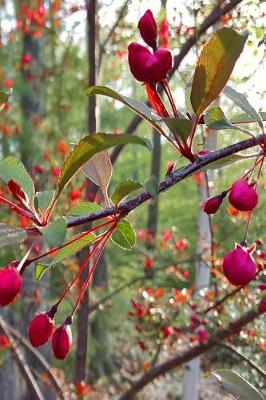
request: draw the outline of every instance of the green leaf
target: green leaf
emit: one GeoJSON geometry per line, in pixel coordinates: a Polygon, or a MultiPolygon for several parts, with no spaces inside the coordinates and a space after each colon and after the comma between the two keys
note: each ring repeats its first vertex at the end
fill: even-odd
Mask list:
{"type": "Polygon", "coordinates": [[[141,188],[143,186],[138,182],[130,180],[126,180],[121,182],[120,182],[115,189],[115,190],[111,198],[112,202],[116,205],[117,205],[132,192],[137,190],[141,188]]]}
{"type": "Polygon", "coordinates": [[[229,98],[240,108],[249,116],[257,121],[261,128],[264,129],[262,119],[260,115],[248,101],[244,95],[239,93],[230,87],[226,86],[223,91],[223,95],[224,94],[229,98]]]}
{"type": "Polygon", "coordinates": [[[173,135],[177,135],[181,138],[184,143],[186,143],[192,128],[192,123],[191,121],[187,119],[175,118],[166,118],[168,119],[164,119],[164,122],[172,133],[173,135]]]}
{"type": "Polygon", "coordinates": [[[220,369],[211,373],[214,377],[218,379],[220,383],[224,386],[226,390],[239,400],[263,400],[262,396],[256,388],[244,379],[239,375],[233,371],[225,369],[220,369]]]}
{"type": "Polygon", "coordinates": [[[36,195],[35,199],[36,199],[35,203],[38,210],[47,210],[52,201],[55,195],[55,191],[53,190],[46,190],[48,191],[37,192],[36,195]]]}
{"type": "Polygon", "coordinates": [[[191,104],[191,98],[190,100],[192,87],[191,83],[187,85],[189,86],[185,89],[185,104],[187,112],[189,113],[192,119],[195,117],[195,114],[191,104]]]}
{"type": "Polygon", "coordinates": [[[245,155],[237,154],[233,154],[229,156],[227,156],[219,160],[217,160],[199,169],[197,172],[210,170],[219,169],[237,162],[244,161],[254,157],[253,155],[245,155]]]}
{"type": "Polygon", "coordinates": [[[157,115],[144,103],[138,100],[127,97],[118,93],[112,89],[108,87],[102,86],[92,86],[94,87],[89,87],[87,91],[87,95],[90,96],[98,94],[106,96],[114,99],[119,101],[125,105],[134,112],[139,115],[157,129],[160,125],[159,122],[162,118],[157,115]]]}
{"type": "Polygon", "coordinates": [[[142,185],[145,190],[154,198],[157,198],[158,194],[158,190],[159,184],[158,180],[156,176],[152,175],[152,176],[148,178],[148,179],[144,181],[142,185]]]}
{"type": "Polygon", "coordinates": [[[58,245],[62,244],[65,239],[66,236],[67,222],[65,217],[61,217],[53,221],[43,228],[41,230],[42,233],[49,245],[53,247],[60,246],[58,245]]]}
{"type": "Polygon", "coordinates": [[[1,91],[0,92],[0,110],[1,112],[4,108],[6,103],[8,102],[9,94],[5,93],[1,91]]]}
{"type": "Polygon", "coordinates": [[[248,35],[240,35],[230,28],[222,28],[211,37],[204,46],[198,59],[192,85],[191,98],[191,102],[193,109],[197,116],[200,116],[209,105],[216,99],[223,89],[227,82],[231,74],[235,64],[241,53],[245,44],[248,35]]]}
{"type": "Polygon", "coordinates": [[[25,230],[7,224],[1,223],[0,224],[0,247],[2,247],[12,245],[23,242],[27,237],[27,234],[25,230]]]}
{"type": "Polygon", "coordinates": [[[72,243],[68,244],[59,250],[58,251],[55,256],[50,262],[44,263],[40,263],[36,264],[35,271],[35,275],[36,279],[41,279],[41,278],[46,271],[50,268],[60,263],[66,258],[71,256],[75,254],[81,250],[85,247],[93,243],[97,238],[97,236],[92,233],[88,233],[83,236],[72,242],[72,243]]]}
{"type": "Polygon", "coordinates": [[[122,134],[116,135],[100,133],[95,133],[87,136],[80,140],[76,147],[72,150],[63,166],[61,174],[58,183],[58,196],[64,188],[77,171],[92,157],[96,154],[104,150],[117,145],[122,145],[130,143],[135,144],[140,144],[145,146],[149,149],[149,143],[145,140],[133,135],[122,134]]]}
{"type": "Polygon", "coordinates": [[[105,150],[96,154],[88,161],[84,164],[82,168],[82,172],[93,182],[100,188],[104,196],[106,206],[110,206],[110,203],[107,190],[109,185],[112,174],[112,166],[110,158],[107,151],[105,150]]]}
{"type": "MultiPolygon", "coordinates": [[[[253,118],[244,113],[240,114],[237,114],[230,118],[231,123],[237,124],[246,123],[250,123],[255,122],[257,121],[253,118]]],[[[259,114],[262,120],[265,121],[266,121],[266,112],[259,112],[259,114]]]]}
{"type": "Polygon", "coordinates": [[[235,128],[233,124],[228,120],[220,107],[216,106],[211,108],[210,108],[204,116],[204,121],[205,123],[209,128],[218,130],[225,129],[233,129],[235,128]]]}
{"type": "Polygon", "coordinates": [[[136,240],[136,235],[134,230],[130,224],[127,220],[122,220],[118,222],[117,227],[113,234],[112,235],[112,241],[120,247],[124,249],[125,250],[130,250],[135,246],[136,240]]]}
{"type": "Polygon", "coordinates": [[[67,215],[70,216],[79,216],[88,214],[102,210],[102,207],[99,205],[95,203],[91,202],[84,202],[75,206],[69,210],[67,215]]]}
{"type": "Polygon", "coordinates": [[[7,184],[9,180],[13,180],[20,185],[31,201],[32,200],[35,192],[34,184],[30,176],[21,162],[17,158],[10,156],[0,160],[0,178],[7,184]]]}

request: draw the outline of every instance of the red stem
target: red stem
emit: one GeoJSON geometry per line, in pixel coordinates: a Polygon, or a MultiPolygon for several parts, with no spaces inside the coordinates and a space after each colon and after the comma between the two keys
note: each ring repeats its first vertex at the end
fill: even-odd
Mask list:
{"type": "Polygon", "coordinates": [[[105,226],[113,222],[113,220],[110,220],[91,228],[87,231],[84,232],[78,236],[63,244],[55,248],[51,249],[45,253],[42,254],[32,259],[28,260],[27,261],[24,265],[24,269],[29,265],[32,263],[37,261],[42,258],[50,255],[57,251],[74,242],[80,239],[88,234],[105,226]]]}
{"type": "Polygon", "coordinates": [[[57,302],[56,302],[54,306],[57,307],[59,307],[58,306],[64,298],[67,293],[71,288],[77,280],[87,266],[87,265],[89,262],[91,257],[96,250],[102,239],[104,238],[105,234],[105,233],[100,237],[98,238],[97,243],[93,248],[88,254],[84,262],[80,268],[78,272],[72,280],[67,286],[57,302]]]}
{"type": "MultiPolygon", "coordinates": [[[[102,238],[103,240],[99,243],[101,246],[91,268],[90,268],[88,277],[84,283],[81,291],[80,292],[72,311],[72,312],[69,317],[73,317],[78,307],[78,306],[82,299],[85,291],[90,283],[99,260],[101,256],[105,246],[109,238],[112,234],[116,227],[117,223],[116,221],[115,223],[108,231],[104,233],[102,238]]],[[[89,261],[87,257],[84,268],[84,264],[82,267],[84,269],[89,261]]],[[[94,249],[95,251],[98,247],[98,244],[94,249]]]]}
{"type": "Polygon", "coordinates": [[[12,202],[5,198],[1,196],[0,197],[0,202],[2,202],[8,205],[11,209],[15,211],[21,216],[23,216],[28,218],[36,222],[39,222],[35,220],[35,216],[30,212],[24,209],[12,202]]]}

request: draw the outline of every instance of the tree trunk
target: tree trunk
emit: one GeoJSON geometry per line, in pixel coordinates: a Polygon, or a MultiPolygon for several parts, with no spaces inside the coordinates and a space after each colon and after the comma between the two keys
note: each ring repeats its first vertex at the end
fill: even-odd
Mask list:
{"type": "MultiPolygon", "coordinates": [[[[197,357],[185,365],[185,370],[183,380],[183,391],[182,400],[198,400],[199,396],[200,363],[200,357],[197,357]]],[[[202,257],[211,259],[212,254],[211,250],[212,244],[212,236],[210,215],[207,215],[200,207],[198,222],[198,255],[202,257]]],[[[210,280],[210,270],[204,262],[200,261],[197,263],[196,284],[198,290],[196,291],[195,298],[201,299],[201,295],[200,288],[208,288],[210,280]]],[[[205,173],[205,181],[199,188],[199,197],[200,203],[205,202],[209,196],[210,189],[208,183],[209,179],[213,180],[213,172],[205,173]]],[[[212,151],[216,149],[217,145],[217,135],[215,131],[210,131],[206,140],[206,148],[212,151]]]]}
{"type": "MultiPolygon", "coordinates": [[[[88,288],[84,294],[82,303],[81,303],[77,312],[77,346],[75,364],[75,381],[79,382],[86,379],[87,375],[87,354],[88,340],[89,308],[89,301],[88,288]]],[[[96,21],[97,0],[91,0],[85,2],[87,9],[87,20],[86,29],[87,45],[88,67],[88,85],[92,86],[96,84],[96,21]]],[[[88,123],[87,121],[88,129],[88,133],[92,133],[96,131],[96,96],[91,96],[88,101],[88,123]]],[[[79,254],[79,264],[81,265],[87,254],[88,250],[87,248],[79,254]]],[[[86,268],[80,278],[81,282],[85,281],[88,276],[89,268],[86,268]]],[[[89,187],[92,187],[91,182],[89,187]]]]}
{"type": "MultiPolygon", "coordinates": [[[[146,241],[146,248],[149,250],[153,250],[155,246],[155,242],[154,241],[156,237],[158,221],[158,207],[159,197],[150,200],[148,208],[147,231],[152,235],[153,239],[152,241],[146,241]]],[[[155,129],[153,132],[153,143],[151,165],[151,171],[150,175],[156,176],[158,182],[160,177],[161,157],[161,137],[155,129]]],[[[150,269],[145,269],[145,273],[146,277],[150,279],[154,277],[154,272],[152,268],[148,268],[150,269]]]]}
{"type": "MultiPolygon", "coordinates": [[[[20,149],[21,159],[26,168],[30,171],[35,163],[39,161],[42,150],[42,144],[41,135],[38,131],[38,125],[33,128],[34,119],[41,119],[45,116],[46,108],[46,87],[42,77],[42,73],[44,68],[44,37],[40,37],[36,38],[25,33],[23,35],[23,43],[22,54],[30,54],[31,60],[27,68],[22,68],[22,73],[23,87],[21,97],[22,131],[20,138],[20,149]]],[[[23,291],[21,298],[21,310],[22,330],[24,335],[28,337],[28,327],[38,307],[34,300],[35,300],[32,282],[35,282],[34,272],[32,268],[25,270],[24,277],[23,291]],[[34,301],[29,303],[31,297],[34,301]]],[[[49,306],[50,300],[50,291],[46,289],[49,284],[49,273],[44,279],[45,289],[39,288],[42,301],[42,308],[45,309],[49,306]]],[[[34,398],[32,393],[27,388],[24,394],[20,393],[20,398],[30,400],[34,398]]],[[[46,399],[49,400],[53,398],[53,394],[49,388],[44,385],[43,390],[46,399]]],[[[45,346],[40,351],[48,360],[50,357],[50,349],[45,346]]],[[[34,363],[35,359],[30,356],[26,356],[30,366],[33,365],[35,369],[39,370],[34,363]]]]}

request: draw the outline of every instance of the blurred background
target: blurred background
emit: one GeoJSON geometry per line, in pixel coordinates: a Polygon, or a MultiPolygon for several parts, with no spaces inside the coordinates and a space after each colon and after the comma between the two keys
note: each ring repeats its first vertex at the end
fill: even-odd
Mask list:
{"type": "MultiPolygon", "coordinates": [[[[132,381],[158,363],[204,339],[219,325],[223,325],[249,308],[254,300],[256,285],[230,300],[220,313],[212,312],[199,323],[204,327],[203,334],[193,327],[192,306],[203,307],[226,292],[229,285],[220,272],[220,257],[241,239],[247,215],[236,211],[225,201],[212,223],[211,239],[214,244],[216,266],[211,275],[205,263],[210,286],[205,288],[200,297],[195,296],[196,270],[199,258],[205,251],[208,262],[210,247],[202,235],[209,228],[202,219],[201,203],[206,196],[206,173],[200,172],[175,186],[168,192],[140,207],[130,214],[129,219],[137,233],[137,245],[130,253],[109,244],[94,275],[94,280],[81,305],[73,329],[74,342],[68,358],[63,363],[54,359],[48,345],[35,352],[27,341],[28,325],[36,311],[47,310],[56,300],[78,268],[84,254],[68,259],[64,264],[48,271],[40,281],[36,280],[33,267],[24,278],[23,293],[15,304],[1,311],[1,315],[8,325],[11,336],[45,399],[118,399],[132,381]]],[[[146,101],[145,88],[131,76],[127,61],[127,45],[133,41],[141,42],[136,22],[149,7],[157,19],[160,44],[177,55],[218,2],[214,0],[192,1],[156,0],[152,2],[137,0],[105,0],[83,1],[59,0],[0,0],[0,92],[13,91],[0,116],[0,146],[1,158],[12,154],[21,159],[33,178],[38,190],[54,188],[71,143],[94,131],[120,134],[126,132],[149,138],[153,143],[153,152],[148,152],[140,146],[128,145],[115,155],[114,170],[109,190],[113,191],[118,182],[125,179],[143,181],[153,174],[161,181],[172,162],[178,167],[187,163],[146,123],[137,124],[133,113],[113,100],[103,97],[87,99],[86,88],[92,84],[106,85],[128,96],[146,101]]],[[[187,94],[200,48],[212,32],[225,26],[241,31],[248,30],[249,35],[246,46],[234,70],[229,86],[244,94],[257,111],[265,111],[265,44],[258,46],[265,33],[266,2],[257,0],[241,2],[232,12],[223,17],[202,36],[184,59],[169,83],[178,108],[184,114],[187,110],[187,94]]],[[[203,356],[200,361],[201,371],[208,371],[220,368],[231,368],[265,392],[265,380],[229,347],[234,347],[261,366],[265,365],[266,337],[262,320],[257,321],[245,328],[226,346],[218,347],[203,356]]],[[[0,331],[0,400],[26,400],[38,398],[16,364],[8,338],[0,331]]],[[[156,380],[139,394],[139,399],[178,399],[195,400],[185,396],[184,368],[180,368],[156,380]]],[[[70,208],[82,201],[104,202],[102,196],[82,174],[78,174],[67,189],[55,211],[55,215],[65,215],[70,208]]],[[[216,194],[230,186],[251,163],[245,161],[216,171],[208,176],[208,189],[216,194]]],[[[213,150],[246,138],[244,133],[228,130],[215,132],[202,128],[198,135],[198,152],[206,142],[213,150]]],[[[196,399],[229,399],[217,383],[200,379],[196,399]]],[[[249,235],[250,241],[263,240],[266,224],[264,205],[262,200],[255,213],[249,235]]],[[[0,248],[0,262],[2,266],[23,255],[23,248],[15,245],[0,248]]],[[[4,205],[0,209],[1,221],[24,228],[31,224],[27,219],[11,215],[4,205]]],[[[222,95],[218,102],[228,117],[240,114],[240,110],[222,95]]],[[[58,318],[59,324],[70,310],[77,288],[63,302],[58,318]]],[[[31,251],[37,255],[44,251],[46,244],[39,241],[31,251]]],[[[261,199],[265,199],[266,180],[263,175],[261,182],[261,199]]],[[[1,195],[5,195],[6,187],[1,183],[1,195]]],[[[248,129],[259,132],[253,123],[248,129]]]]}

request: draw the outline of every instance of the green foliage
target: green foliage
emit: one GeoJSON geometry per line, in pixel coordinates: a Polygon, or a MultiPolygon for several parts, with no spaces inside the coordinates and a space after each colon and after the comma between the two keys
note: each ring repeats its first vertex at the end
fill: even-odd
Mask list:
{"type": "Polygon", "coordinates": [[[128,107],[137,114],[141,116],[142,118],[148,122],[154,127],[160,130],[161,126],[160,122],[162,118],[157,115],[144,103],[140,101],[120,94],[110,88],[103,86],[96,86],[88,88],[87,93],[88,97],[96,94],[100,94],[114,99],[119,101],[128,107]]]}
{"type": "Polygon", "coordinates": [[[216,106],[209,109],[204,116],[204,121],[207,126],[212,129],[217,130],[222,130],[226,129],[237,130],[247,134],[251,135],[248,131],[242,128],[238,127],[229,121],[222,110],[219,106],[216,106]]]}
{"type": "Polygon", "coordinates": [[[148,191],[150,195],[154,198],[156,198],[158,195],[159,184],[158,180],[156,176],[152,175],[152,176],[145,180],[142,185],[146,191],[148,191]]]}
{"type": "Polygon", "coordinates": [[[126,180],[121,182],[116,186],[116,187],[111,197],[112,201],[115,205],[117,205],[130,194],[134,191],[138,190],[138,189],[142,188],[142,185],[138,182],[131,180],[126,180]]]}
{"type": "Polygon", "coordinates": [[[119,221],[115,230],[112,235],[112,241],[120,247],[125,250],[130,250],[135,246],[136,240],[136,235],[134,230],[128,221],[124,219],[124,220],[119,221]]]}
{"type": "Polygon", "coordinates": [[[111,179],[112,173],[112,166],[110,158],[106,150],[96,154],[88,161],[84,164],[82,168],[82,172],[93,182],[99,187],[104,195],[107,204],[108,206],[109,200],[107,190],[111,179]]]}
{"type": "Polygon", "coordinates": [[[244,379],[239,375],[233,371],[225,369],[220,369],[210,373],[215,376],[224,387],[229,392],[235,397],[240,400],[263,400],[262,396],[256,388],[244,379]]]}
{"type": "Polygon", "coordinates": [[[206,109],[218,96],[222,91],[228,80],[231,74],[235,64],[241,53],[247,39],[247,35],[240,35],[230,28],[222,28],[222,29],[213,34],[213,35],[204,46],[198,59],[192,85],[191,97],[191,102],[193,109],[197,116],[200,116],[206,109]]]}
{"type": "Polygon", "coordinates": [[[12,156],[0,160],[0,178],[7,184],[9,180],[13,180],[20,185],[31,201],[33,199],[35,191],[34,184],[30,176],[23,165],[19,160],[12,156]]]}
{"type": "Polygon", "coordinates": [[[148,142],[136,136],[128,135],[124,134],[118,135],[107,134],[101,133],[95,133],[81,139],[79,142],[71,152],[66,160],[65,164],[63,166],[61,174],[58,183],[58,196],[71,179],[77,172],[88,160],[96,154],[104,150],[114,146],[119,145],[131,143],[136,144],[140,144],[148,148],[149,146],[148,142]]]}
{"type": "Polygon", "coordinates": [[[174,136],[177,135],[181,138],[184,143],[186,143],[192,128],[192,124],[190,120],[186,119],[178,118],[168,118],[164,120],[164,121],[167,126],[174,136]]]}
{"type": "Polygon", "coordinates": [[[37,210],[42,211],[47,210],[55,196],[55,191],[53,190],[45,190],[47,191],[37,192],[36,191],[35,201],[34,199],[35,206],[37,210]]]}
{"type": "Polygon", "coordinates": [[[84,202],[79,204],[78,204],[72,208],[68,211],[68,216],[79,216],[92,213],[93,212],[101,211],[102,209],[102,208],[99,204],[91,202],[84,202]]]}
{"type": "Polygon", "coordinates": [[[44,273],[50,268],[62,262],[66,258],[71,256],[75,254],[81,250],[85,247],[93,243],[97,238],[93,233],[88,233],[79,238],[72,238],[71,243],[67,244],[59,250],[51,261],[46,263],[37,263],[35,269],[35,276],[37,280],[41,279],[44,273]]]}
{"type": "Polygon", "coordinates": [[[264,130],[262,118],[261,116],[248,101],[246,97],[242,94],[238,93],[237,91],[232,88],[228,86],[226,86],[223,91],[224,94],[229,98],[240,108],[250,117],[256,121],[257,121],[263,131],[264,130]]]}
{"type": "Polygon", "coordinates": [[[223,168],[226,166],[236,163],[247,160],[251,158],[254,158],[254,155],[250,155],[232,154],[232,155],[224,157],[209,164],[199,169],[199,171],[216,170],[223,168]]]}
{"type": "Polygon", "coordinates": [[[48,225],[41,229],[41,231],[47,242],[50,246],[55,247],[61,245],[65,239],[66,235],[67,224],[66,219],[65,217],[61,217],[51,222],[48,225]]]}

